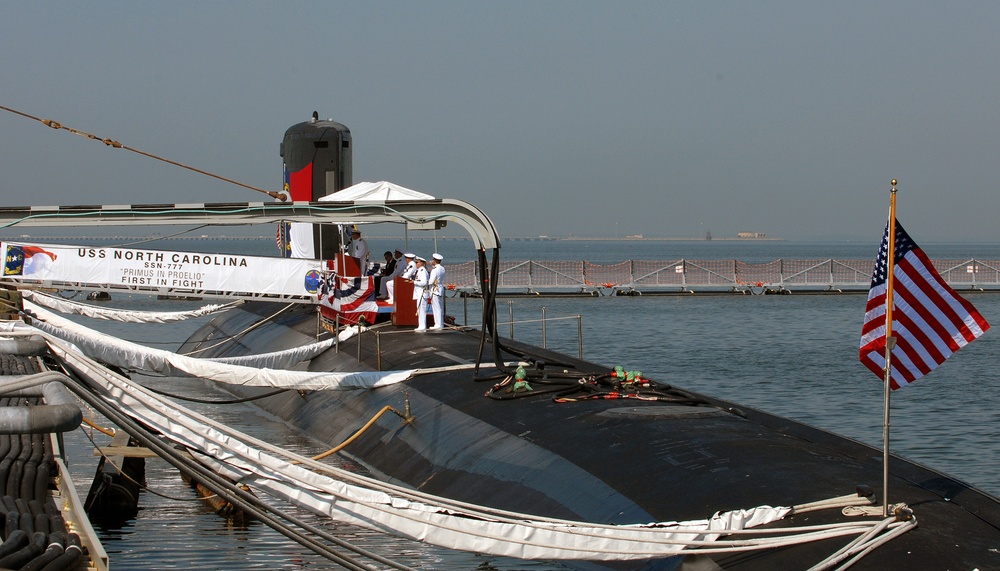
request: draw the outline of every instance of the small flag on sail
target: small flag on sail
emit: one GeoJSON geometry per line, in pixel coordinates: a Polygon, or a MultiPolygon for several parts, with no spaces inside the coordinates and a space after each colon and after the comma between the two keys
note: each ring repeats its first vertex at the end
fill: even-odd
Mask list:
{"type": "MultiPolygon", "coordinates": [[[[890,382],[892,389],[897,389],[912,382],[933,370],[955,352],[980,336],[989,328],[989,324],[975,308],[944,282],[926,255],[913,241],[897,221],[895,225],[895,238],[892,322],[892,334],[896,339],[896,345],[892,352],[890,382]]],[[[867,305],[860,346],[860,361],[881,378],[884,378],[886,335],[886,313],[889,236],[889,224],[887,224],[873,274],[867,305]]]]}
{"type": "Polygon", "coordinates": [[[276,244],[282,257],[288,258],[291,257],[291,241],[289,237],[290,235],[290,223],[279,221],[276,233],[276,244]]]}

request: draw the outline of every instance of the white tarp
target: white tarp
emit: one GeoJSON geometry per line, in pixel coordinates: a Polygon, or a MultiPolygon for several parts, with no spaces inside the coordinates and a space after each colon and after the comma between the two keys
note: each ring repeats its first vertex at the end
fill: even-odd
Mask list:
{"type": "MultiPolygon", "coordinates": [[[[652,559],[711,549],[721,534],[769,523],[787,515],[792,508],[766,506],[720,513],[703,520],[618,526],[535,518],[529,515],[490,510],[406,490],[309,460],[250,438],[159,397],[109,371],[87,362],[56,340],[49,343],[55,353],[91,377],[99,375],[109,395],[122,409],[176,442],[200,452],[197,457],[217,471],[239,483],[250,484],[334,520],[380,530],[451,549],[525,559],[550,559],[611,561],[652,559]]],[[[835,535],[857,534],[859,529],[839,528],[835,535]]],[[[721,539],[719,548],[731,547],[732,543],[721,539]]]]}
{"type": "Polygon", "coordinates": [[[290,253],[290,258],[303,259],[311,259],[316,258],[313,229],[313,224],[309,223],[293,222],[288,223],[288,230],[287,239],[289,243],[290,253]]]}
{"type": "MultiPolygon", "coordinates": [[[[38,315],[39,319],[34,321],[35,327],[75,345],[85,354],[102,362],[127,369],[147,371],[169,376],[197,377],[227,384],[307,390],[338,390],[372,388],[404,381],[412,376],[413,370],[391,371],[324,372],[295,371],[229,364],[179,355],[168,351],[146,347],[89,329],[25,301],[25,308],[38,315]]],[[[300,348],[303,354],[297,354],[292,350],[281,358],[281,364],[287,366],[316,355],[330,347],[332,340],[300,348]]]]}
{"type": "Polygon", "coordinates": [[[194,310],[174,312],[157,312],[119,309],[95,306],[53,296],[36,291],[27,290],[22,292],[23,297],[37,304],[62,313],[77,314],[92,318],[133,323],[171,323],[213,314],[229,309],[244,302],[242,300],[226,304],[210,304],[194,310]]]}
{"type": "Polygon", "coordinates": [[[337,192],[321,197],[318,201],[330,201],[368,203],[377,203],[396,200],[434,200],[433,196],[386,181],[361,182],[337,192]]]}
{"type": "Polygon", "coordinates": [[[117,248],[84,247],[6,242],[0,242],[5,261],[2,279],[19,284],[146,291],[164,294],[177,293],[242,297],[271,297],[290,298],[315,303],[315,295],[320,282],[321,261],[228,254],[198,253],[117,248]]]}

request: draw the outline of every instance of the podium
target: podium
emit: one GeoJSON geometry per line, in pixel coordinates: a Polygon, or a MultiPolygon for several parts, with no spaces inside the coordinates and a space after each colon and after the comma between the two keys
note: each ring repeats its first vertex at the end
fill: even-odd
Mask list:
{"type": "Polygon", "coordinates": [[[414,287],[412,282],[397,276],[394,279],[394,289],[393,296],[395,309],[392,315],[392,321],[395,326],[416,326],[418,322],[417,319],[417,301],[413,299],[413,291],[414,287]]]}
{"type": "Polygon", "coordinates": [[[362,276],[361,268],[358,262],[358,260],[342,252],[337,254],[336,259],[336,268],[339,274],[344,277],[357,277],[362,276]]]}

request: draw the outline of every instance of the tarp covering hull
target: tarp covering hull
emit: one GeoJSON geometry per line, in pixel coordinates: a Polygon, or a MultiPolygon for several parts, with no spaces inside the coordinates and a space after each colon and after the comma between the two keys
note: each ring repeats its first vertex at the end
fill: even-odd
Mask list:
{"type": "MultiPolygon", "coordinates": [[[[546,519],[533,519],[525,514],[483,511],[390,486],[379,481],[315,462],[277,449],[233,431],[201,415],[173,404],[81,355],[73,347],[43,331],[54,354],[75,371],[97,385],[117,406],[177,443],[199,452],[202,461],[238,483],[249,484],[338,521],[385,531],[448,548],[525,559],[554,559],[604,561],[625,561],[668,557],[710,545],[721,535],[776,521],[789,513],[791,508],[765,506],[716,514],[710,518],[696,521],[610,526],[546,519]]],[[[22,326],[28,332],[34,328],[22,326]]]]}
{"type": "Polygon", "coordinates": [[[137,369],[169,376],[197,377],[222,383],[254,387],[267,387],[303,390],[336,390],[369,388],[401,382],[412,376],[413,371],[357,371],[345,373],[296,371],[262,368],[266,364],[289,365],[316,356],[334,345],[331,340],[288,349],[279,353],[268,353],[263,356],[240,356],[233,361],[253,364],[249,366],[210,361],[145,347],[90,330],[25,301],[25,306],[41,318],[35,325],[43,331],[80,347],[83,352],[103,362],[125,369],[137,369]]]}

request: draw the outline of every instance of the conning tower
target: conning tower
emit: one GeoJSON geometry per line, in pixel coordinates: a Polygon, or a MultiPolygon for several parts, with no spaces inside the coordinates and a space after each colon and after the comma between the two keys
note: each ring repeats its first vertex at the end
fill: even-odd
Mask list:
{"type": "MultiPolygon", "coordinates": [[[[284,189],[292,201],[314,201],[352,185],[352,142],[350,130],[345,125],[328,119],[321,121],[315,111],[311,120],[294,125],[286,130],[279,153],[283,159],[284,189]]],[[[335,227],[328,225],[313,225],[314,257],[321,259],[332,259],[340,248],[341,240],[335,227]]]]}

